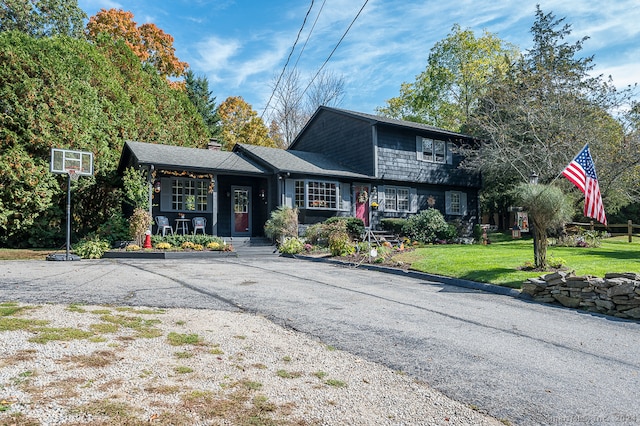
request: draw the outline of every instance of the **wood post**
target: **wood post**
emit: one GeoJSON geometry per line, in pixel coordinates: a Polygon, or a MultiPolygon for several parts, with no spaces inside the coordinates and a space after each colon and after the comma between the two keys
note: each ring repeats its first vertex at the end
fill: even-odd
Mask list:
{"type": "Polygon", "coordinates": [[[628,242],[631,243],[632,241],[633,228],[632,224],[632,220],[628,220],[627,224],[628,226],[628,242]]]}

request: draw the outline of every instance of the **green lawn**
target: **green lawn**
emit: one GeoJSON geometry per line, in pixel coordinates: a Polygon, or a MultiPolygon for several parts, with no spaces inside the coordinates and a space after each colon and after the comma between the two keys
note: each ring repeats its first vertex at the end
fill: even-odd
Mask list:
{"type": "MultiPolygon", "coordinates": [[[[533,261],[533,245],[531,239],[513,240],[496,235],[491,237],[502,241],[493,241],[491,245],[435,245],[417,249],[413,251],[398,255],[394,259],[411,264],[411,269],[434,274],[519,288],[522,282],[528,278],[539,276],[540,272],[519,270],[525,263],[533,261]]],[[[633,243],[627,243],[627,237],[616,237],[602,240],[601,246],[597,248],[559,247],[549,246],[547,254],[548,259],[552,257],[564,259],[569,270],[574,270],[577,275],[589,275],[601,277],[608,272],[640,272],[640,239],[636,238],[633,243]]]]}

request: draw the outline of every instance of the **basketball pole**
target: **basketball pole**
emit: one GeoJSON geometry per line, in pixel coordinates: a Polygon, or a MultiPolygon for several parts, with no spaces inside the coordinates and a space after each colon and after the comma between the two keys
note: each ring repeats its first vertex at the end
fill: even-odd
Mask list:
{"type": "Polygon", "coordinates": [[[71,174],[67,172],[67,203],[66,207],[67,221],[66,244],[66,261],[72,260],[70,256],[71,229],[71,174]]]}

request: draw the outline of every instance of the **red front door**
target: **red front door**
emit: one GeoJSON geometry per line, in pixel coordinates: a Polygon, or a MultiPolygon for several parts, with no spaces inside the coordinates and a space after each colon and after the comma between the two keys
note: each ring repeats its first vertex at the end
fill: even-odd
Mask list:
{"type": "Polygon", "coordinates": [[[370,191],[368,186],[355,186],[355,217],[363,220],[365,227],[369,227],[369,195],[370,191]]]}
{"type": "Polygon", "coordinates": [[[250,205],[251,192],[249,187],[233,187],[232,190],[233,194],[232,217],[232,235],[237,236],[251,236],[250,205]]]}

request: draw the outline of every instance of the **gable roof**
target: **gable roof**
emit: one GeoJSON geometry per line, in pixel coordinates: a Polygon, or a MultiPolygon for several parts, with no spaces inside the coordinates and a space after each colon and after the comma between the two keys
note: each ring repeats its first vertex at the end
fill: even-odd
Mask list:
{"type": "Polygon", "coordinates": [[[153,164],[156,168],[163,167],[171,169],[182,168],[193,170],[209,171],[214,170],[232,174],[248,174],[259,175],[268,173],[268,171],[232,152],[203,149],[130,141],[126,141],[120,161],[119,170],[127,166],[127,156],[134,156],[138,164],[145,165],[153,164]]]}
{"type": "Polygon", "coordinates": [[[454,138],[460,138],[469,139],[471,136],[420,123],[390,118],[377,115],[358,112],[342,109],[324,106],[320,106],[298,134],[290,146],[290,149],[295,147],[299,139],[308,127],[322,112],[326,111],[347,116],[368,122],[372,127],[379,124],[434,133],[436,133],[454,138]]]}
{"type": "Polygon", "coordinates": [[[275,148],[245,144],[237,144],[234,148],[234,152],[239,152],[249,156],[254,160],[262,162],[276,173],[289,172],[310,175],[319,175],[331,177],[341,177],[361,179],[370,179],[374,177],[368,175],[359,173],[350,168],[340,164],[324,155],[316,153],[275,148]]]}

